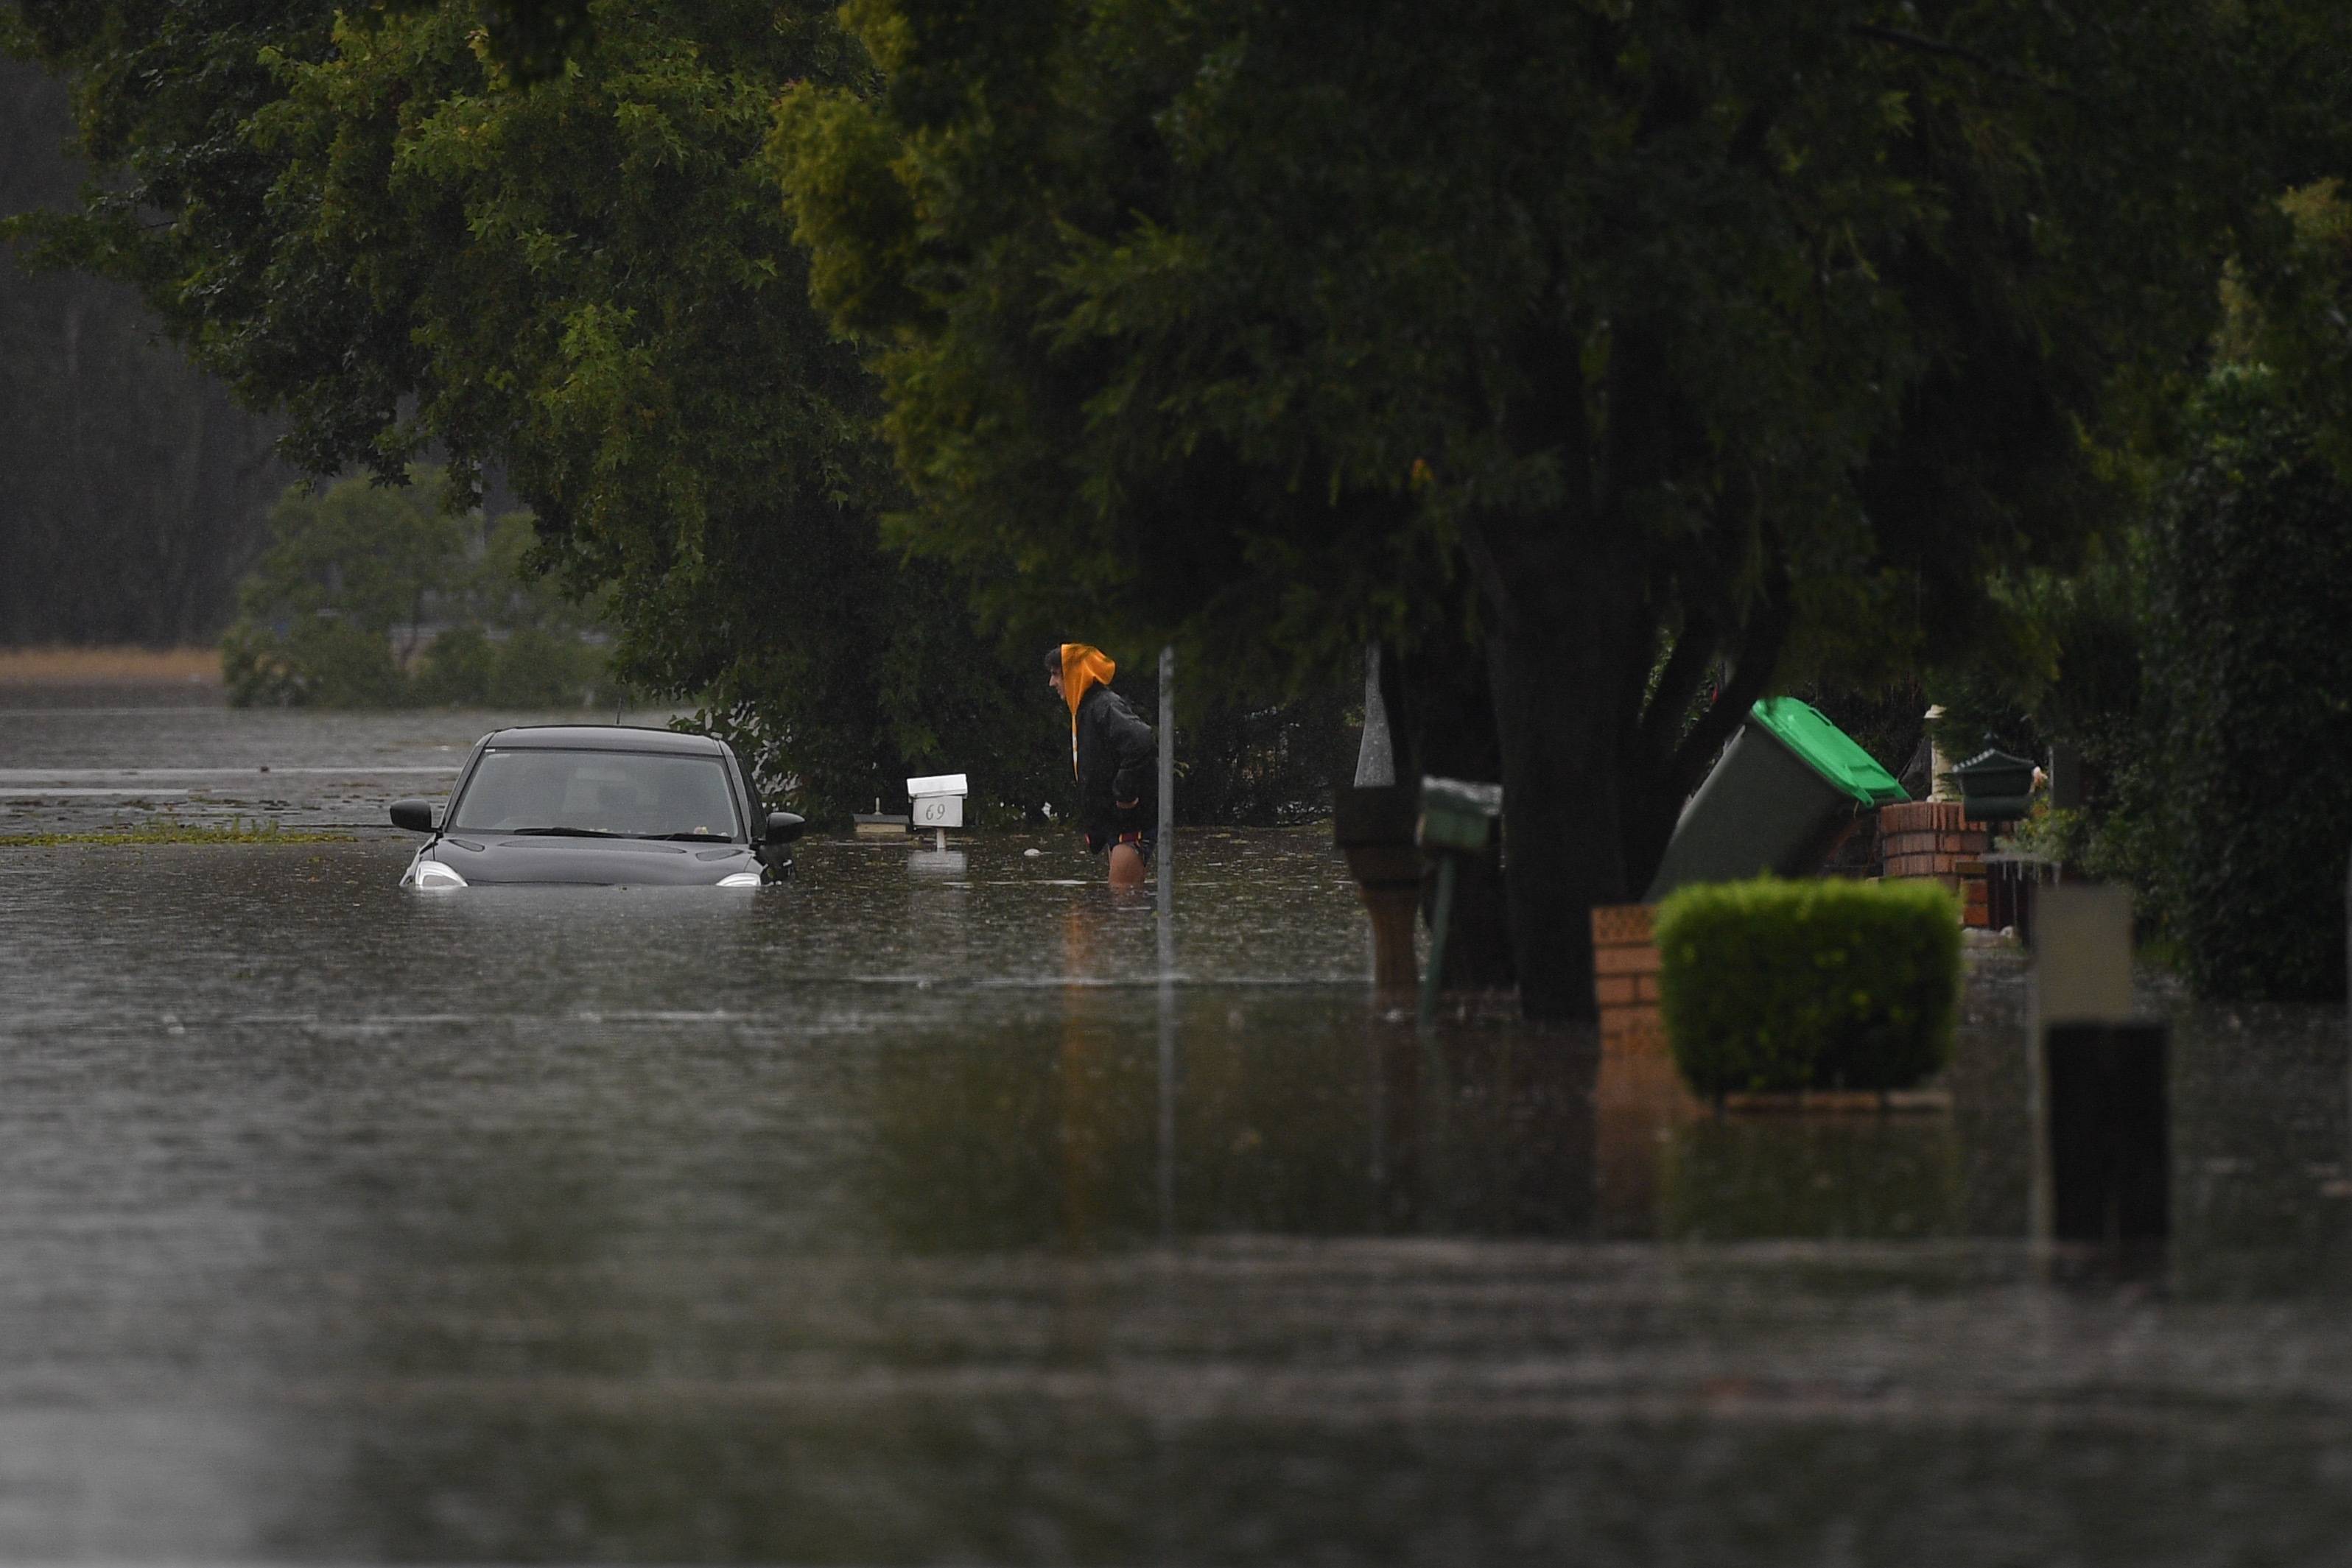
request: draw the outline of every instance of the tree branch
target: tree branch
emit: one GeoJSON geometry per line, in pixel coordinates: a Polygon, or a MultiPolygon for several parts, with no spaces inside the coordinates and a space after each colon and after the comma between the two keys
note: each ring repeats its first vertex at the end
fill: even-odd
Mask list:
{"type": "Polygon", "coordinates": [[[1850,23],[1847,30],[1859,38],[1961,61],[1993,75],[2029,85],[2059,97],[2072,99],[2081,96],[2070,89],[2044,81],[2018,67],[1992,57],[1972,48],[1902,29],[1871,23],[1850,23]]]}
{"type": "Polygon", "coordinates": [[[1871,23],[1851,23],[1848,30],[1860,37],[1923,52],[1962,60],[1984,69],[2005,74],[2014,73],[2015,69],[1966,47],[1930,37],[1906,30],[1871,23]]]}
{"type": "Polygon", "coordinates": [[[1494,612],[1498,628],[1507,638],[1519,629],[1519,618],[1508,575],[1502,569],[1486,538],[1483,527],[1473,518],[1462,528],[1461,544],[1474,576],[1494,612]]]}
{"type": "Polygon", "coordinates": [[[1637,753],[1646,768],[1670,757],[1675,740],[1674,730],[1687,706],[1687,695],[1714,653],[1715,627],[1707,622],[1687,622],[1682,635],[1677,638],[1638,727],[1635,738],[1637,753]]]}
{"type": "Polygon", "coordinates": [[[1675,750],[1663,773],[1667,798],[1679,802],[1698,786],[1706,768],[1764,691],[1773,674],[1792,618],[1787,586],[1783,580],[1747,629],[1736,665],[1716,701],[1675,750]]]}

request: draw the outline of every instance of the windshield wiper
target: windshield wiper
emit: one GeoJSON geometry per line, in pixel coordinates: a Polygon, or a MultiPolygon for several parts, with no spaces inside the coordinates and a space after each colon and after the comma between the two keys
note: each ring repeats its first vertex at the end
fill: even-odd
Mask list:
{"type": "Polygon", "coordinates": [[[725,842],[731,843],[737,841],[729,834],[697,831],[683,831],[650,836],[667,841],[725,842]]]}
{"type": "Polygon", "coordinates": [[[590,828],[549,826],[500,830],[502,833],[510,836],[572,836],[608,839],[630,838],[634,835],[590,828]]]}

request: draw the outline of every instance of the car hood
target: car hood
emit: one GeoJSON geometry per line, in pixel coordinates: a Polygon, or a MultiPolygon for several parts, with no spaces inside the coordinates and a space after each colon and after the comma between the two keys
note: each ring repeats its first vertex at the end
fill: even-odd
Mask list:
{"type": "Polygon", "coordinates": [[[450,866],[470,884],[531,883],[677,885],[713,884],[729,874],[761,869],[749,846],[634,840],[463,834],[446,837],[432,845],[425,854],[450,866]]]}

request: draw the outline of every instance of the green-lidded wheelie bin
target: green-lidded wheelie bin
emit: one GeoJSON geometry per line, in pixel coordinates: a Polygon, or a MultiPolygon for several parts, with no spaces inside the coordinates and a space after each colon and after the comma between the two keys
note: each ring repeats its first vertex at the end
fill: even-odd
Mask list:
{"type": "Polygon", "coordinates": [[[1759,701],[1682,814],[1644,901],[1654,903],[1686,883],[1740,880],[1768,872],[1790,877],[1815,872],[1841,826],[1854,814],[1909,799],[1902,786],[1827,717],[1799,699],[1780,697],[1759,701]]]}

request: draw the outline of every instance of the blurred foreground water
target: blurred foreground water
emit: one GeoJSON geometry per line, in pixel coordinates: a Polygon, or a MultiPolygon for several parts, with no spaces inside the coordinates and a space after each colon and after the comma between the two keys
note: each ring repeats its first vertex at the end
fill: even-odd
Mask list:
{"type": "MultiPolygon", "coordinates": [[[[1167,949],[1149,898],[1116,899],[1064,837],[972,834],[943,862],[893,841],[812,843],[794,885],[753,891],[497,890],[417,896],[394,886],[412,840],[371,827],[355,841],[317,845],[0,848],[0,1558],[911,1562],[2337,1563],[2352,1535],[2352,1202],[2342,1009],[2191,1009],[2159,986],[2146,999],[2176,1017],[2175,1246],[2152,1273],[2027,1248],[2019,960],[1978,954],[1948,1114],[1717,1119],[1684,1099],[1665,1061],[1475,1008],[1425,1039],[1368,987],[1367,941],[1342,865],[1318,833],[1184,834],[1167,949]]],[[[170,811],[373,823],[394,794],[434,794],[488,716],[146,713],[121,706],[0,713],[1,833],[110,825],[170,811]]]]}

